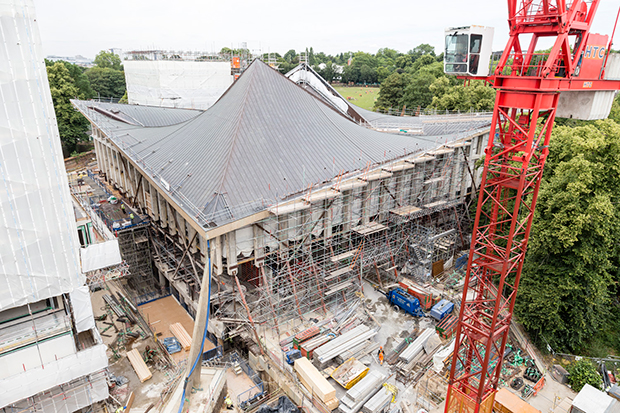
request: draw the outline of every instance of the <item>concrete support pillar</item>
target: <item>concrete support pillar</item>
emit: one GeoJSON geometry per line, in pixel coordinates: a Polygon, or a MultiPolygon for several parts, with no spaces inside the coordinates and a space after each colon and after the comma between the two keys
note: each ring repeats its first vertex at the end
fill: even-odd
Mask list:
{"type": "Polygon", "coordinates": [[[258,225],[253,225],[253,231],[254,237],[253,241],[254,255],[255,258],[254,263],[256,267],[261,267],[264,261],[265,236],[265,232],[261,229],[260,229],[258,225]]]}
{"type": "Polygon", "coordinates": [[[226,237],[228,250],[227,251],[227,271],[229,275],[233,276],[237,274],[238,270],[236,240],[236,235],[235,231],[232,231],[228,233],[227,232],[226,237]]]}
{"type": "Polygon", "coordinates": [[[157,192],[156,191],[157,195],[159,210],[160,220],[160,225],[163,229],[168,227],[168,221],[167,216],[168,218],[167,205],[167,201],[160,195],[158,191],[157,192]]]}
{"type": "Polygon", "coordinates": [[[225,246],[223,242],[223,236],[217,236],[211,244],[215,251],[215,257],[214,264],[216,267],[216,271],[217,275],[223,274],[223,255],[222,251],[225,246]],[[214,243],[214,248],[213,246],[214,243]]]}
{"type": "Polygon", "coordinates": [[[343,226],[343,230],[346,234],[351,228],[352,214],[352,203],[353,201],[352,190],[347,190],[342,192],[342,204],[343,226]]]}
{"type": "Polygon", "coordinates": [[[367,185],[362,188],[361,193],[362,202],[361,205],[361,224],[364,225],[369,222],[369,218],[370,198],[371,194],[370,189],[370,185],[367,185]]]}
{"type": "Polygon", "coordinates": [[[168,227],[169,234],[173,236],[177,234],[177,226],[176,226],[173,214],[176,214],[176,212],[172,206],[166,201],[164,199],[164,203],[166,204],[167,215],[168,227]]]}
{"type": "Polygon", "coordinates": [[[332,223],[333,219],[332,212],[333,212],[330,206],[331,200],[323,200],[323,209],[325,210],[324,217],[324,236],[327,243],[331,242],[332,232],[332,223]]]}

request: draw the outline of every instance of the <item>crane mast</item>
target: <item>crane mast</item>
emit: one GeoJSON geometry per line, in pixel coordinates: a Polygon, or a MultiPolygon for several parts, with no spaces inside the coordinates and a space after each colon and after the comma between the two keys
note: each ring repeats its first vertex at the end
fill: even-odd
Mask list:
{"type": "Polygon", "coordinates": [[[473,53],[473,35],[469,45],[471,54],[461,59],[456,51],[451,58],[446,48],[446,71],[463,77],[489,81],[497,91],[479,194],[450,375],[445,412],[487,413],[492,411],[494,396],[497,389],[534,212],[561,92],[586,92],[608,91],[613,101],[613,91],[620,89],[620,81],[604,79],[604,71],[609,52],[608,37],[589,33],[600,0],[585,1],[579,0],[508,0],[508,18],[510,37],[501,57],[491,68],[488,76],[476,76],[479,56],[473,53]],[[540,38],[555,39],[551,52],[535,53],[540,38]]]}

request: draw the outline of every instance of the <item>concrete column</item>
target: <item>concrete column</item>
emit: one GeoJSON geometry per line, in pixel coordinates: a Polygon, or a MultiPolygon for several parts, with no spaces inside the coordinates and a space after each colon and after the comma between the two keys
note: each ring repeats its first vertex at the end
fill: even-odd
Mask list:
{"type": "Polygon", "coordinates": [[[347,190],[342,192],[342,204],[343,226],[343,231],[348,232],[351,228],[353,201],[353,190],[347,190]]]}
{"type": "Polygon", "coordinates": [[[361,206],[361,225],[366,225],[369,221],[370,196],[371,193],[369,189],[370,185],[367,185],[362,188],[361,193],[361,197],[362,201],[361,206]]]}
{"type": "Polygon", "coordinates": [[[165,199],[159,194],[159,191],[156,191],[157,196],[157,200],[159,211],[160,226],[163,228],[167,228],[168,226],[168,221],[167,216],[168,218],[167,209],[167,203],[165,199]]]}
{"type": "Polygon", "coordinates": [[[167,201],[163,201],[166,203],[167,215],[169,234],[172,235],[176,235],[177,233],[177,229],[173,215],[177,212],[172,207],[167,201]]]}
{"type": "Polygon", "coordinates": [[[254,237],[253,242],[254,254],[255,258],[254,263],[256,267],[260,267],[264,261],[265,234],[263,230],[258,227],[257,225],[253,225],[253,231],[254,237]]]}
{"type": "Polygon", "coordinates": [[[222,236],[217,236],[212,243],[212,247],[215,251],[215,257],[214,264],[216,267],[216,271],[217,275],[223,274],[223,253],[222,253],[224,246],[222,240],[222,236]],[[213,246],[214,243],[214,248],[213,246]]]}
{"type": "Polygon", "coordinates": [[[227,254],[227,269],[228,274],[232,276],[236,275],[238,271],[237,264],[237,256],[236,239],[236,235],[235,231],[232,231],[228,233],[227,232],[226,237],[228,249],[227,254]]]}
{"type": "Polygon", "coordinates": [[[324,236],[326,241],[331,240],[332,234],[332,220],[333,220],[331,207],[329,207],[330,203],[330,200],[324,200],[323,203],[323,209],[325,210],[324,219],[324,236]]]}

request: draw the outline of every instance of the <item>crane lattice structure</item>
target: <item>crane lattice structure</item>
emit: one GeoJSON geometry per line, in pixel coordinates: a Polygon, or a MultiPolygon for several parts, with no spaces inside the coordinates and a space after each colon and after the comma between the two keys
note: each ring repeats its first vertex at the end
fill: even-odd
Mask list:
{"type": "Polygon", "coordinates": [[[457,332],[445,412],[491,412],[498,383],[520,278],[545,161],[549,152],[549,142],[561,92],[584,91],[611,91],[620,89],[620,81],[604,79],[611,43],[607,46],[608,37],[589,33],[600,0],[585,1],[579,0],[508,0],[510,39],[500,59],[488,77],[482,77],[497,89],[496,99],[479,195],[457,332]],[[550,53],[534,53],[540,38],[556,39],[550,53]],[[521,40],[523,35],[532,37],[526,50],[521,40]]]}

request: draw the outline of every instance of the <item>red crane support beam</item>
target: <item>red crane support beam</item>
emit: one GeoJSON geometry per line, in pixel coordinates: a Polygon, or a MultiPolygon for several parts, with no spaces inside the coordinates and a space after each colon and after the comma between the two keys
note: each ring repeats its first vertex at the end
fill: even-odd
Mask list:
{"type": "Polygon", "coordinates": [[[491,413],[496,389],[498,385],[524,259],[553,125],[561,91],[596,91],[620,89],[620,81],[601,80],[603,57],[598,70],[593,62],[584,63],[586,58],[598,59],[601,48],[589,45],[590,51],[585,50],[589,40],[600,41],[604,36],[590,37],[589,31],[600,0],[592,0],[589,6],[582,0],[508,0],[510,39],[492,75],[485,79],[498,89],[494,109],[481,183],[456,337],[445,412],[491,413]],[[534,53],[540,37],[556,37],[550,53],[543,55],[534,53]],[[532,34],[527,50],[523,51],[519,37],[523,34],[532,34]],[[572,37],[574,41],[572,51],[570,41],[572,37]]]}

